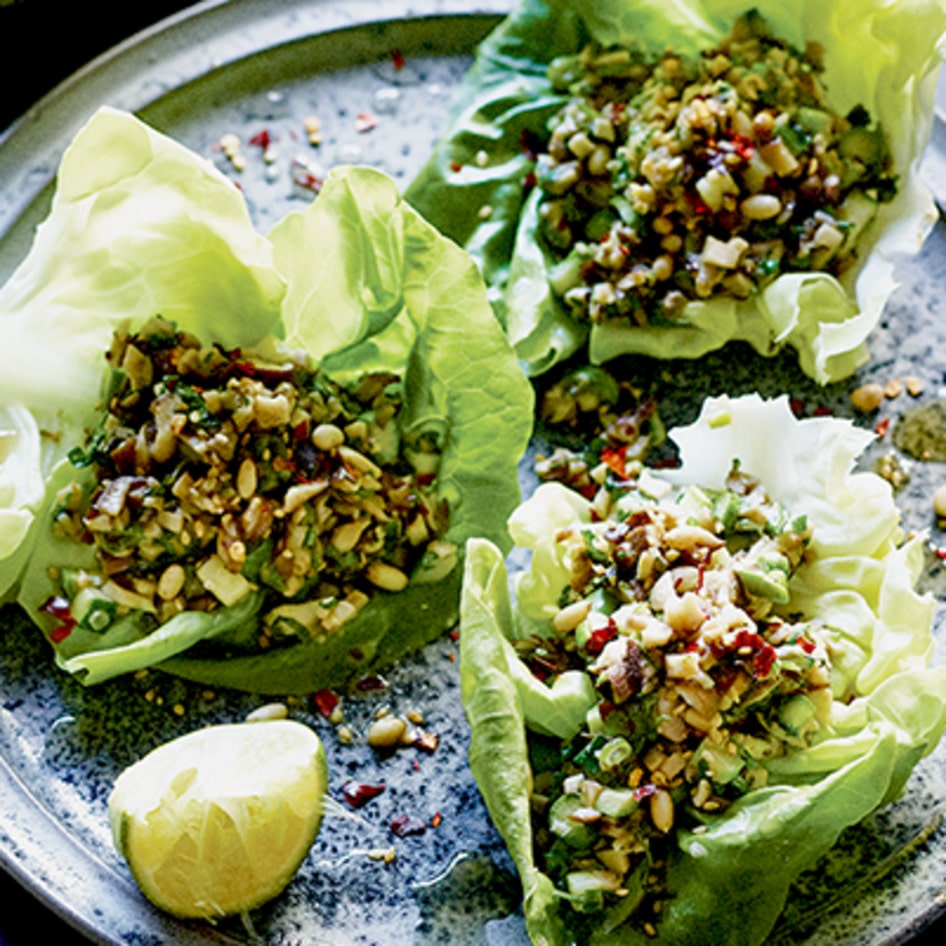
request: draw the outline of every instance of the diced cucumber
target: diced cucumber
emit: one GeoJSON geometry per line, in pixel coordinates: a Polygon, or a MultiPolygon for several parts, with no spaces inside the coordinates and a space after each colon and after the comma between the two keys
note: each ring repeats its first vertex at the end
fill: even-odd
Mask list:
{"type": "Polygon", "coordinates": [[[782,604],[788,603],[790,596],[788,588],[789,562],[781,553],[769,552],[761,556],[752,564],[743,568],[735,568],[734,571],[748,594],[782,604]]]}
{"type": "Polygon", "coordinates": [[[698,767],[714,782],[719,785],[726,785],[735,780],[741,773],[744,767],[744,760],[739,752],[732,753],[723,747],[705,739],[698,747],[694,756],[694,760],[698,767]]]}
{"type": "Polygon", "coordinates": [[[724,490],[716,493],[713,497],[712,504],[713,516],[723,527],[727,531],[732,529],[740,513],[741,507],[739,497],[730,490],[724,490]]]}
{"type": "Polygon", "coordinates": [[[451,543],[440,541],[431,542],[425,554],[412,573],[410,580],[421,583],[439,582],[453,571],[457,563],[457,548],[451,543]]]}
{"type": "Polygon", "coordinates": [[[80,626],[95,632],[102,632],[108,628],[115,618],[117,607],[116,602],[102,593],[100,589],[90,586],[79,589],[72,599],[70,607],[72,615],[80,626]]]}
{"type": "Polygon", "coordinates": [[[884,141],[879,129],[872,130],[862,126],[856,126],[851,128],[842,135],[838,145],[839,152],[845,159],[856,159],[868,167],[878,166],[882,161],[884,154],[884,141]]]}
{"type": "Polygon", "coordinates": [[[551,805],[549,811],[549,830],[559,837],[572,849],[586,850],[595,842],[596,832],[592,826],[576,820],[571,817],[577,810],[588,807],[579,794],[568,793],[560,796],[551,805]]]}
{"type": "Polygon", "coordinates": [[[578,912],[598,912],[604,907],[604,893],[613,893],[620,888],[620,879],[608,870],[586,870],[572,871],[566,875],[566,886],[571,899],[572,905],[578,912]]]}
{"type": "Polygon", "coordinates": [[[563,259],[550,268],[548,274],[548,281],[551,289],[558,296],[564,296],[566,292],[578,285],[582,282],[581,270],[585,260],[584,254],[574,250],[563,259]]]}
{"type": "Polygon", "coordinates": [[[595,808],[607,817],[614,818],[626,817],[640,806],[640,795],[634,790],[629,788],[625,789],[619,789],[603,788],[595,801],[595,808]]]}
{"type": "Polygon", "coordinates": [[[801,127],[812,134],[828,134],[831,130],[833,124],[833,120],[830,114],[824,110],[803,106],[798,109],[796,116],[796,120],[801,127]]]}
{"type": "Polygon", "coordinates": [[[585,237],[588,241],[597,242],[606,236],[609,232],[614,223],[614,217],[609,211],[603,210],[597,212],[590,218],[585,226],[585,237]]]}
{"type": "Polygon", "coordinates": [[[612,739],[603,746],[598,753],[598,761],[602,769],[608,770],[617,768],[625,762],[632,754],[631,746],[625,738],[619,736],[612,739]]]}
{"type": "Polygon", "coordinates": [[[816,706],[810,698],[803,694],[798,694],[785,701],[778,709],[778,720],[781,726],[792,736],[801,737],[812,728],[812,724],[816,722],[816,706]]]}

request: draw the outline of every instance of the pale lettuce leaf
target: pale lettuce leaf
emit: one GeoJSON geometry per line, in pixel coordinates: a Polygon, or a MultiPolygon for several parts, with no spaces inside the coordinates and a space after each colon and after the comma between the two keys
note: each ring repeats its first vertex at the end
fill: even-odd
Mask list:
{"type": "MultiPolygon", "coordinates": [[[[15,501],[40,521],[29,541],[0,517],[5,544],[31,553],[18,588],[18,601],[47,634],[58,623],[41,609],[55,589],[49,567],[88,564],[89,549],[56,538],[48,527],[58,488],[78,476],[63,457],[97,419],[106,372],[103,354],[120,322],[136,327],[158,313],[207,342],[268,350],[303,349],[339,384],[380,368],[403,376],[407,400],[398,418],[402,436],[418,430],[437,434],[443,450],[438,496],[451,504],[448,539],[460,546],[474,534],[509,543],[504,520],[520,499],[516,466],[531,433],[533,392],[488,303],[482,280],[473,262],[402,201],[391,179],[369,168],[335,168],[315,201],[282,220],[264,237],[254,233],[240,191],[203,159],[125,113],[103,108],[81,131],[63,158],[51,211],[27,257],[0,293],[0,323],[6,340],[0,363],[20,366],[16,372],[0,374],[0,403],[14,403],[36,421],[11,455],[21,467],[42,451],[27,478],[33,493],[15,501]],[[41,425],[59,436],[38,448],[41,425]],[[28,509],[38,489],[45,495],[42,510],[28,509]]],[[[381,593],[337,634],[261,654],[257,650],[259,595],[237,603],[233,615],[189,615],[147,634],[138,620],[118,620],[102,635],[78,629],[54,645],[58,663],[88,684],[152,665],[212,684],[266,692],[311,692],[415,649],[456,622],[461,568],[436,582],[419,573],[402,594],[381,593]]]]}

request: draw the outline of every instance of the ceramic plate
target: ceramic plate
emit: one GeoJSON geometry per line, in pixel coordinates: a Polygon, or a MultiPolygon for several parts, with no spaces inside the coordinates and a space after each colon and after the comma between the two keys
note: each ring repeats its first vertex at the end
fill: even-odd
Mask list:
{"type": "MultiPolygon", "coordinates": [[[[147,905],[112,846],[106,814],[106,796],[117,773],[151,747],[198,726],[241,718],[264,699],[208,690],[154,672],[88,689],[55,670],[46,644],[11,606],[0,611],[0,864],[87,938],[104,944],[384,944],[525,946],[513,867],[488,819],[466,764],[467,730],[460,704],[455,643],[449,636],[403,664],[342,694],[353,742],[345,743],[314,701],[293,702],[289,713],[318,730],[329,752],[333,796],[348,779],[385,784],[387,790],[355,813],[330,817],[303,868],[283,895],[251,917],[254,934],[237,919],[214,926],[177,922],[147,905]],[[364,742],[364,730],[379,708],[422,714],[424,728],[440,739],[434,751],[410,749],[380,760],[364,742]],[[390,825],[403,815],[424,829],[400,838],[390,825]]],[[[131,110],[215,163],[241,185],[261,233],[290,209],[313,198],[313,185],[335,163],[371,163],[404,185],[420,166],[446,121],[451,90],[469,64],[474,47],[509,7],[505,0],[420,0],[406,5],[379,0],[232,0],[201,4],[136,37],[88,67],[41,102],[0,139],[0,280],[5,280],[25,254],[35,225],[45,214],[60,153],[83,122],[103,103],[131,110]],[[220,144],[228,133],[239,139],[242,171],[220,144]],[[307,141],[306,118],[321,120],[321,145],[307,141]]],[[[845,834],[836,850],[797,884],[772,942],[863,946],[901,943],[941,914],[946,893],[946,830],[939,825],[946,798],[945,746],[919,767],[904,798],[845,834]]],[[[669,424],[690,421],[707,393],[792,392],[800,411],[849,413],[848,391],[866,380],[918,377],[923,393],[889,401],[882,411],[894,427],[906,410],[940,395],[946,335],[942,288],[946,281],[946,227],[940,222],[920,257],[901,267],[902,284],[872,342],[872,361],[846,384],[820,389],[802,377],[788,356],[764,361],[739,348],[692,364],[656,366],[664,416],[669,424]]],[[[896,456],[910,478],[898,494],[908,528],[929,530],[930,554],[922,585],[943,598],[944,574],[935,546],[945,539],[933,518],[930,496],[944,475],[942,465],[896,456]]],[[[888,434],[864,461],[869,466],[896,453],[888,434]]],[[[933,176],[941,161],[940,127],[928,163],[933,176]]],[[[528,460],[521,473],[524,489],[531,486],[528,460]]]]}

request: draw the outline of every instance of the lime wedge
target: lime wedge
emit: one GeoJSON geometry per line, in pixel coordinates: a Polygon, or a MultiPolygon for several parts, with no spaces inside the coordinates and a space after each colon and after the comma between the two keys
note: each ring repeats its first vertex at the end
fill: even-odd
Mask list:
{"type": "Polygon", "coordinates": [[[154,905],[183,918],[210,918],[245,913],[279,894],[297,871],[315,839],[321,821],[323,800],[327,787],[327,763],[319,737],[307,726],[289,719],[218,725],[198,730],[161,745],[118,775],[107,804],[114,841],[142,892],[154,905]]]}

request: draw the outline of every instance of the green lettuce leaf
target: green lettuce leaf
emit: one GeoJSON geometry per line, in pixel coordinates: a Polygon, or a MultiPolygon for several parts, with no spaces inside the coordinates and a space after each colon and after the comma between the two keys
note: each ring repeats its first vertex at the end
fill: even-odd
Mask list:
{"type": "Polygon", "coordinates": [[[878,206],[873,221],[860,237],[858,262],[839,279],[820,273],[782,275],[748,302],[721,299],[689,304],[680,325],[629,328],[609,323],[589,329],[571,318],[548,287],[549,260],[535,238],[538,193],[526,185],[534,163],[522,141],[544,130],[547,119],[564,102],[545,78],[545,69],[556,56],[576,53],[592,39],[606,45],[640,43],[656,54],[668,47],[689,54],[717,43],[746,6],[733,0],[604,0],[591,4],[570,0],[523,0],[481,44],[472,68],[461,84],[447,132],[405,194],[427,219],[470,251],[483,272],[495,310],[530,375],[539,375],[584,347],[595,364],[629,352],[660,358],[694,358],[734,340],[744,340],[765,356],[788,346],[796,351],[801,369],[822,384],[848,377],[867,357],[867,341],[896,283],[893,266],[898,255],[916,253],[937,218],[932,198],[919,178],[918,167],[932,127],[936,83],[946,29],[946,13],[936,0],[842,0],[838,2],[761,0],[753,5],[779,35],[800,48],[812,40],[825,48],[825,82],[834,107],[842,114],[862,104],[888,135],[897,177],[897,194],[891,202],[878,206]]]}
{"type": "MultiPolygon", "coordinates": [[[[233,347],[262,345],[305,350],[339,384],[381,367],[403,375],[407,401],[399,416],[401,432],[434,431],[443,445],[437,495],[451,504],[448,539],[460,547],[474,534],[508,544],[504,519],[520,499],[516,468],[532,430],[532,390],[489,306],[479,271],[462,250],[420,219],[385,175],[367,168],[336,168],[315,201],[277,223],[265,238],[254,233],[240,191],[204,160],[125,113],[103,108],[82,130],[64,157],[51,211],[27,257],[0,294],[0,323],[4,330],[0,403],[11,403],[34,421],[4,460],[3,472],[23,469],[32,492],[8,501],[18,520],[0,518],[0,554],[8,547],[23,571],[16,598],[48,636],[58,624],[41,606],[56,591],[48,569],[89,563],[89,548],[55,538],[48,527],[59,488],[80,476],[63,456],[96,420],[103,382],[103,354],[120,322],[136,326],[158,313],[206,341],[233,347]],[[37,516],[27,538],[19,520],[37,516]],[[38,428],[57,432],[56,438],[40,438],[38,428]]],[[[214,614],[179,616],[148,635],[134,619],[119,619],[103,634],[76,630],[54,645],[58,663],[88,684],[153,665],[210,684],[263,692],[304,692],[342,682],[355,673],[395,658],[438,636],[457,619],[461,563],[447,577],[431,582],[419,570],[404,593],[380,593],[340,633],[260,654],[256,647],[260,598],[254,595],[214,614]]]]}
{"type": "MultiPolygon", "coordinates": [[[[922,559],[921,536],[904,543],[889,484],[872,474],[854,472],[853,463],[871,435],[835,418],[794,419],[785,397],[770,401],[754,397],[710,399],[695,424],[670,433],[681,449],[682,467],[652,475],[657,480],[719,488],[734,458],[762,481],[770,495],[793,514],[805,514],[813,530],[814,561],[803,565],[791,582],[792,606],[808,617],[820,617],[837,635],[839,654],[832,673],[833,706],[829,723],[812,745],[771,762],[768,787],[751,791],[720,815],[709,817],[702,831],[679,830],[668,863],[669,895],[654,939],[628,924],[609,931],[603,924],[591,938],[593,944],[706,943],[744,945],[762,943],[774,925],[793,881],[834,844],[842,830],[901,794],[916,763],[935,748],[946,728],[946,666],[930,667],[934,601],[914,590],[922,559]]],[[[561,905],[534,861],[528,803],[531,780],[528,758],[529,732],[545,733],[549,710],[529,699],[511,641],[549,626],[568,567],[553,536],[561,528],[591,522],[591,504],[558,483],[543,484],[510,518],[510,533],[531,555],[529,567],[514,576],[515,606],[503,554],[485,539],[468,542],[461,610],[461,673],[463,699],[472,732],[471,765],[489,811],[524,879],[526,927],[536,944],[568,944],[568,906],[561,905]]]]}

